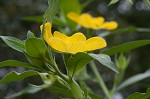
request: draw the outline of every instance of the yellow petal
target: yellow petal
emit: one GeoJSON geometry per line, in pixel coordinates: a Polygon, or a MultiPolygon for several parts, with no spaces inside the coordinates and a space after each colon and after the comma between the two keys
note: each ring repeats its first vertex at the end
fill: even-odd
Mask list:
{"type": "Polygon", "coordinates": [[[86,38],[81,32],[77,32],[79,33],[76,33],[70,37],[69,38],[69,42],[72,43],[79,41],[81,41],[86,42],[86,38]]]}
{"type": "MultiPolygon", "coordinates": [[[[50,38],[53,37],[51,31],[51,26],[52,28],[51,23],[47,22],[46,24],[45,22],[44,28],[44,32],[43,37],[46,41],[50,38]]],[[[40,26],[41,31],[42,31],[43,25],[40,26]]]]}
{"type": "Polygon", "coordinates": [[[110,21],[112,22],[105,22],[101,27],[101,28],[111,30],[115,29],[119,26],[118,25],[115,21],[110,21]]]}
{"type": "Polygon", "coordinates": [[[65,42],[64,42],[60,39],[55,37],[51,37],[51,38],[47,40],[47,43],[54,49],[61,52],[66,52],[67,48],[66,50],[66,46],[65,42]]]}
{"type": "Polygon", "coordinates": [[[86,43],[86,51],[90,51],[102,48],[106,46],[107,45],[105,40],[103,38],[97,37],[91,37],[93,38],[89,38],[86,43]]]}
{"type": "Polygon", "coordinates": [[[90,24],[92,29],[99,29],[101,27],[104,22],[104,18],[102,17],[96,17],[91,20],[91,24],[90,24]]]}
{"type": "Polygon", "coordinates": [[[55,31],[53,35],[55,35],[53,36],[61,39],[64,41],[67,41],[68,37],[69,36],[65,36],[67,35],[61,33],[57,31],[55,31]]]}
{"type": "Polygon", "coordinates": [[[79,15],[77,13],[71,12],[67,14],[67,17],[72,20],[76,22],[80,21],[79,20],[79,15]]]}
{"type": "Polygon", "coordinates": [[[89,28],[91,23],[92,17],[91,15],[87,13],[83,13],[80,17],[79,22],[79,24],[83,26],[84,27],[89,28]]]}
{"type": "Polygon", "coordinates": [[[86,46],[85,42],[80,41],[76,41],[76,42],[70,45],[70,50],[69,48],[67,52],[75,54],[75,53],[80,52],[84,52],[86,50],[86,46]]]}

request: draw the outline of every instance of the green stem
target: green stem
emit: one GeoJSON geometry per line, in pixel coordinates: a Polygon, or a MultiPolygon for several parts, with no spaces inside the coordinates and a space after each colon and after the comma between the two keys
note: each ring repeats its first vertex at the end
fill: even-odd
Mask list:
{"type": "Polygon", "coordinates": [[[55,73],[65,81],[68,83],[70,82],[68,78],[63,74],[62,74],[58,68],[56,63],[52,62],[45,58],[45,61],[53,67],[55,71],[55,73]]]}
{"type": "Polygon", "coordinates": [[[45,58],[45,61],[49,64],[54,68],[56,74],[69,84],[73,95],[75,99],[84,99],[84,97],[83,93],[81,89],[77,83],[77,82],[71,79],[70,79],[67,77],[62,73],[60,71],[58,68],[57,64],[53,62],[52,62],[45,58]]]}
{"type": "Polygon", "coordinates": [[[97,80],[103,91],[107,97],[108,99],[112,99],[111,96],[111,95],[103,80],[99,72],[98,71],[98,70],[93,60],[91,63],[90,61],[90,65],[97,79],[97,80]]]}
{"type": "Polygon", "coordinates": [[[111,93],[112,97],[114,94],[118,89],[117,88],[119,84],[122,80],[122,79],[124,76],[124,70],[118,72],[121,74],[115,74],[114,84],[112,89],[111,93]]]}
{"type": "Polygon", "coordinates": [[[73,95],[75,99],[84,99],[83,93],[81,89],[80,90],[80,86],[77,84],[78,83],[73,80],[72,79],[70,84],[71,86],[71,90],[73,95]]]}

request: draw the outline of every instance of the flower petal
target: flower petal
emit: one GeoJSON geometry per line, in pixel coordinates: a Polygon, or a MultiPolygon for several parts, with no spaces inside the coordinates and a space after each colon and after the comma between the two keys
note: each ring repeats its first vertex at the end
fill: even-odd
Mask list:
{"type": "Polygon", "coordinates": [[[99,29],[102,25],[104,22],[104,18],[102,17],[96,17],[91,20],[91,25],[90,23],[91,27],[91,28],[95,29],[99,29]]]}
{"type": "Polygon", "coordinates": [[[67,17],[72,20],[76,22],[80,21],[79,20],[79,15],[77,13],[71,12],[67,14],[67,17]]]}
{"type": "Polygon", "coordinates": [[[79,33],[76,33],[69,38],[69,42],[72,43],[79,41],[81,41],[86,42],[86,38],[81,32],[77,32],[79,33]]]}
{"type": "Polygon", "coordinates": [[[110,21],[112,22],[105,22],[101,27],[101,28],[111,30],[115,29],[119,26],[118,25],[115,21],[110,21]]]}
{"type": "Polygon", "coordinates": [[[52,48],[58,51],[62,52],[66,52],[67,48],[66,47],[65,41],[64,43],[63,40],[60,39],[55,37],[53,37],[49,39],[48,38],[47,42],[52,48]]]}
{"type": "Polygon", "coordinates": [[[62,39],[64,41],[66,41],[68,39],[68,35],[67,37],[66,35],[61,33],[57,31],[55,31],[53,35],[54,35],[54,37],[62,39]]]}
{"type": "MultiPolygon", "coordinates": [[[[51,23],[47,22],[46,24],[45,22],[44,28],[44,32],[43,37],[46,41],[50,38],[54,36],[52,35],[51,30],[51,26],[52,28],[51,23]]],[[[40,29],[42,32],[43,25],[42,26],[41,24],[40,29]]]]}
{"type": "Polygon", "coordinates": [[[92,20],[92,16],[91,15],[87,13],[83,13],[80,17],[79,22],[78,23],[83,26],[87,28],[90,28],[91,20],[92,20]]]}
{"type": "Polygon", "coordinates": [[[105,40],[103,38],[97,37],[91,37],[93,38],[89,38],[86,43],[86,51],[90,51],[102,48],[106,46],[107,45],[105,40]]]}
{"type": "Polygon", "coordinates": [[[80,41],[76,41],[76,42],[70,45],[70,49],[68,49],[68,52],[71,53],[76,54],[74,53],[80,52],[84,52],[86,50],[86,46],[85,42],[80,41]]]}

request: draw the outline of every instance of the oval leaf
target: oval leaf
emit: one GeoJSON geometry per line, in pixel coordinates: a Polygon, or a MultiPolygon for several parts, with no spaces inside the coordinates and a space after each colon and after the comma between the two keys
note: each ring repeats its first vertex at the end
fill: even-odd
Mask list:
{"type": "Polygon", "coordinates": [[[130,42],[127,43],[121,44],[117,46],[115,46],[107,50],[104,50],[102,53],[109,55],[113,55],[119,53],[121,53],[135,49],[139,47],[140,47],[150,44],[150,40],[139,40],[130,42]]]}
{"type": "Polygon", "coordinates": [[[149,99],[150,97],[150,88],[148,88],[146,92],[146,93],[135,92],[135,93],[127,97],[127,99],[149,99]]]}
{"type": "Polygon", "coordinates": [[[35,36],[33,32],[29,31],[27,33],[27,38],[34,38],[35,36]]]}
{"type": "Polygon", "coordinates": [[[118,0],[111,0],[109,4],[108,5],[108,6],[116,3],[120,1],[118,0]]]}
{"type": "Polygon", "coordinates": [[[74,73],[75,73],[88,63],[89,61],[93,60],[93,58],[89,56],[89,55],[85,53],[80,52],[76,54],[72,57],[72,56],[69,58],[68,59],[66,65],[70,76],[73,77],[74,73]]]}
{"type": "Polygon", "coordinates": [[[149,9],[150,9],[150,1],[148,0],[143,0],[149,9]]]}
{"type": "Polygon", "coordinates": [[[90,56],[99,62],[103,65],[118,73],[118,71],[115,65],[111,60],[111,59],[108,55],[102,54],[89,54],[90,56]]]}
{"type": "Polygon", "coordinates": [[[28,38],[25,43],[25,48],[28,55],[34,57],[40,57],[45,55],[46,47],[46,46],[43,40],[39,38],[28,38]]]}
{"type": "Polygon", "coordinates": [[[0,84],[2,84],[15,81],[21,80],[28,77],[36,75],[39,75],[39,73],[35,71],[31,70],[30,71],[26,71],[22,73],[18,73],[14,71],[11,72],[7,74],[4,78],[0,80],[0,84]]]}
{"type": "Polygon", "coordinates": [[[25,94],[33,94],[40,91],[41,89],[42,91],[42,88],[38,88],[31,85],[28,86],[19,92],[13,94],[5,97],[5,99],[15,99],[15,98],[25,94]]]}
{"type": "Polygon", "coordinates": [[[48,5],[49,5],[47,10],[45,12],[43,16],[46,20],[47,21],[52,23],[52,21],[54,17],[58,11],[58,0],[48,0],[48,5]]]}
{"type": "Polygon", "coordinates": [[[0,36],[2,39],[7,45],[15,50],[19,51],[20,52],[24,52],[25,47],[24,46],[24,42],[14,37],[6,36],[0,36]]]}
{"type": "Polygon", "coordinates": [[[22,62],[15,60],[5,60],[7,61],[0,62],[0,67],[14,66],[16,67],[21,66],[27,68],[33,68],[34,66],[28,63],[22,62]]]}
{"type": "MultiPolygon", "coordinates": [[[[135,83],[147,78],[150,77],[150,70],[149,70],[144,73],[138,74],[132,77],[131,77],[125,81],[119,86],[118,87],[117,91],[118,90],[119,90],[128,86],[135,83]]],[[[140,99],[141,99],[141,98],[140,97],[140,99]]]]}

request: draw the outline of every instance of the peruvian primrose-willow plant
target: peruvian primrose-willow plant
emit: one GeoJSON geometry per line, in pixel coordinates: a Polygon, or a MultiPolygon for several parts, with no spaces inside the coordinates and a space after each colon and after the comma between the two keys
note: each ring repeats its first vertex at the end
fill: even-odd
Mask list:
{"type": "MultiPolygon", "coordinates": [[[[94,59],[98,60],[98,61],[104,65],[105,65],[116,72],[118,72],[117,69],[114,64],[111,60],[109,56],[104,54],[98,54],[88,53],[88,52],[106,47],[106,42],[103,38],[99,37],[92,37],[88,39],[81,33],[80,32],[76,33],[69,37],[57,31],[55,31],[52,35],[51,30],[52,24],[48,22],[40,26],[42,32],[43,29],[43,36],[40,38],[35,37],[33,33],[29,32],[28,31],[27,38],[24,42],[16,38],[7,36],[1,36],[5,43],[11,47],[16,50],[24,53],[30,63],[25,63],[13,60],[8,60],[0,63],[4,66],[10,65],[19,66],[19,65],[30,68],[34,68],[35,70],[36,71],[30,70],[25,72],[21,74],[14,72],[9,73],[4,79],[2,79],[0,83],[4,83],[8,82],[22,79],[29,76],[36,75],[40,75],[44,83],[43,85],[39,86],[40,87],[46,88],[50,86],[55,86],[64,90],[68,92],[65,94],[69,97],[77,99],[91,99],[91,95],[88,95],[87,90],[83,90],[74,79],[74,75],[88,63],[94,59]],[[59,67],[56,62],[54,57],[51,52],[52,50],[63,54],[66,67],[67,71],[67,74],[63,74],[59,69],[60,65],[59,67]],[[8,78],[13,77],[15,78],[10,79],[8,78]],[[46,43],[44,41],[45,39],[46,43]]],[[[35,87],[37,86],[35,85],[31,85],[35,87]]]]}
{"type": "MultiPolygon", "coordinates": [[[[31,84],[21,92],[11,96],[6,97],[11,99],[20,95],[28,93],[35,93],[43,89],[47,89],[53,92],[61,93],[63,97],[59,97],[62,99],[112,99],[116,92],[128,86],[144,79],[150,76],[150,72],[149,70],[144,73],[139,74],[132,77],[122,82],[123,77],[130,61],[130,57],[125,57],[124,54],[120,54],[120,56],[115,58],[115,65],[111,60],[111,58],[107,55],[114,55],[118,53],[122,53],[145,45],[150,44],[150,40],[142,40],[134,41],[116,46],[109,49],[105,50],[98,54],[94,54],[94,50],[98,50],[107,47],[106,40],[98,35],[99,34],[93,36],[93,31],[97,31],[103,29],[108,30],[106,31],[114,30],[118,27],[118,23],[114,21],[106,22],[103,17],[94,17],[87,13],[81,13],[83,9],[86,5],[92,1],[87,1],[85,5],[81,7],[79,0],[70,1],[72,0],[59,0],[60,10],[59,17],[54,17],[58,9],[58,0],[48,0],[49,6],[44,15],[43,23],[40,27],[41,33],[41,37],[35,37],[34,33],[28,31],[26,40],[21,40],[14,37],[6,36],[0,36],[5,43],[12,48],[24,54],[28,61],[28,63],[15,60],[7,60],[0,63],[0,67],[13,66],[21,66],[29,69],[21,73],[13,71],[7,74],[4,78],[0,80],[0,84],[24,79],[31,76],[38,75],[40,76],[43,83],[42,85],[35,85],[31,84]],[[92,60],[97,60],[101,65],[105,66],[115,72],[114,82],[112,89],[108,89],[94,61],[92,60]],[[101,90],[103,91],[104,95],[98,95],[93,92],[85,83],[85,79],[96,82],[99,84],[101,90]],[[52,53],[57,53],[62,54],[64,63],[66,69],[66,73],[63,73],[60,69],[61,65],[59,65],[55,61],[57,57],[52,53]],[[86,71],[86,67],[87,63],[90,66],[91,70],[95,75],[95,80],[91,77],[89,77],[86,71]],[[58,27],[59,31],[52,32],[52,22],[58,27]],[[87,33],[81,33],[79,29],[84,29],[87,33]],[[68,37],[66,34],[72,35],[68,37]]],[[[136,93],[128,97],[127,99],[137,99],[137,97],[140,99],[147,99],[149,96],[150,89],[148,89],[145,94],[140,93],[136,93]]],[[[108,33],[104,33],[103,37],[111,35],[112,31],[108,33]]],[[[117,32],[123,30],[116,30],[117,32]]]]}

